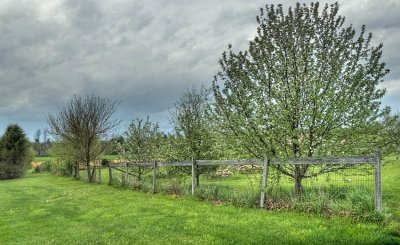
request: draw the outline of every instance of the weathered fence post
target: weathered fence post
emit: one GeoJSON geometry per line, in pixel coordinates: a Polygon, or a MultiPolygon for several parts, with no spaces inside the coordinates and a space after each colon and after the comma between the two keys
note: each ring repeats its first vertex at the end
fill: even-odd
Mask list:
{"type": "Polygon", "coordinates": [[[380,212],[383,210],[382,203],[382,186],[381,169],[382,165],[381,164],[381,154],[380,149],[376,149],[375,154],[375,207],[376,211],[380,212]]]}
{"type": "Polygon", "coordinates": [[[267,180],[268,175],[269,161],[271,160],[267,159],[264,159],[263,168],[263,172],[261,188],[260,204],[260,208],[262,208],[264,207],[265,197],[267,183],[268,179],[267,180]]]}
{"type": "Polygon", "coordinates": [[[196,185],[196,159],[195,161],[193,157],[192,159],[192,195],[196,194],[195,193],[196,185]]]}
{"type": "Polygon", "coordinates": [[[126,174],[125,178],[126,182],[125,183],[129,182],[128,181],[128,176],[129,178],[128,174],[129,175],[128,169],[129,165],[128,161],[126,164],[126,172],[125,176],[126,174]]]}
{"type": "Polygon", "coordinates": [[[102,183],[102,178],[101,173],[102,167],[100,159],[98,163],[99,163],[99,183],[102,183]]]}
{"type": "Polygon", "coordinates": [[[108,163],[109,173],[109,185],[113,184],[112,183],[112,172],[111,163],[108,163]]]}
{"type": "Polygon", "coordinates": [[[157,161],[154,161],[153,166],[153,194],[156,193],[156,186],[157,170],[158,166],[157,165],[157,161]]]}
{"type": "Polygon", "coordinates": [[[92,175],[89,179],[88,181],[91,183],[96,183],[97,179],[97,169],[95,161],[94,160],[93,167],[93,172],[90,167],[89,165],[89,171],[92,171],[92,175]]]}

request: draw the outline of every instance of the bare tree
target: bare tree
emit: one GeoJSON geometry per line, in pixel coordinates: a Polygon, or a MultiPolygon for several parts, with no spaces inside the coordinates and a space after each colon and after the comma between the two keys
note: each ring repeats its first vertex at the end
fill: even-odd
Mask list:
{"type": "Polygon", "coordinates": [[[48,151],[50,147],[51,143],[50,144],[50,139],[48,137],[49,132],[48,128],[45,128],[43,131],[43,141],[42,146],[43,152],[43,156],[48,156],[48,151]]]}
{"type": "Polygon", "coordinates": [[[37,129],[34,134],[34,139],[35,143],[39,143],[40,142],[41,130],[42,129],[37,129]]]}
{"type": "Polygon", "coordinates": [[[90,162],[99,157],[105,150],[105,146],[102,142],[107,136],[121,121],[112,118],[115,111],[117,103],[107,99],[92,95],[87,95],[85,98],[75,95],[67,104],[60,107],[57,115],[49,115],[48,119],[49,129],[49,133],[55,137],[68,143],[72,149],[74,156],[86,165],[89,182],[93,182],[95,175],[95,168],[90,166],[90,162]]]}

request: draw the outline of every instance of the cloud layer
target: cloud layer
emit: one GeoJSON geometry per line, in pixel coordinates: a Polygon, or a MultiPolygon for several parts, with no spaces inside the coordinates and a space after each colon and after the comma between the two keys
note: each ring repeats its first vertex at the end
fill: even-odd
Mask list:
{"type": "MultiPolygon", "coordinates": [[[[31,136],[35,129],[46,127],[46,116],[57,111],[57,105],[62,104],[74,94],[94,93],[121,101],[117,114],[126,124],[134,118],[150,115],[151,119],[159,121],[164,130],[170,130],[166,117],[168,108],[193,84],[209,84],[218,69],[218,59],[229,43],[240,49],[245,49],[249,40],[255,35],[256,27],[255,16],[266,1],[184,1],[122,1],[71,0],[67,1],[45,0],[30,1],[0,1],[0,86],[0,129],[13,122],[21,124],[31,136]]],[[[387,78],[388,95],[383,102],[399,109],[397,99],[399,95],[400,64],[397,41],[400,37],[400,19],[397,14],[400,10],[399,2],[393,1],[361,1],[341,1],[341,14],[347,17],[348,23],[353,23],[357,29],[361,24],[367,24],[367,30],[374,33],[376,43],[384,42],[384,59],[392,71],[387,78]]],[[[295,1],[290,1],[284,6],[293,5],[295,1]]]]}

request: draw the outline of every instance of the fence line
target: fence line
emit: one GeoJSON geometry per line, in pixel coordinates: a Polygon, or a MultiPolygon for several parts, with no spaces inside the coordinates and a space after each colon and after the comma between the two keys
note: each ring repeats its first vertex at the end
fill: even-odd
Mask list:
{"type": "Polygon", "coordinates": [[[290,158],[256,159],[224,160],[197,160],[193,159],[192,161],[156,162],[149,163],[147,162],[138,163],[130,162],[126,162],[115,164],[108,163],[109,173],[109,184],[112,184],[112,169],[114,168],[124,173],[128,176],[128,167],[138,167],[153,168],[153,193],[155,192],[157,183],[156,179],[159,171],[159,167],[182,167],[184,166],[191,167],[192,183],[192,195],[195,194],[197,184],[196,181],[196,176],[197,166],[211,166],[234,165],[259,165],[263,166],[263,171],[261,187],[260,203],[260,207],[263,207],[266,193],[266,185],[268,181],[269,165],[279,165],[283,164],[294,165],[298,164],[311,165],[332,165],[336,164],[351,165],[371,164],[375,166],[375,210],[381,212],[382,210],[382,191],[381,168],[382,167],[381,160],[381,154],[379,149],[377,149],[374,156],[339,157],[318,157],[296,158],[290,158]],[[122,167],[126,167],[125,171],[119,168],[122,167]]]}
{"type": "MultiPolygon", "coordinates": [[[[376,156],[361,156],[359,157],[320,157],[314,158],[310,157],[306,158],[274,158],[270,160],[272,164],[277,164],[275,165],[284,164],[294,165],[297,164],[342,164],[351,165],[370,164],[374,164],[376,161],[376,156]]],[[[197,165],[201,166],[240,165],[264,165],[264,160],[260,159],[242,159],[238,160],[195,160],[197,165]]],[[[116,164],[111,164],[111,168],[118,167],[126,167],[127,165],[132,166],[153,168],[153,163],[143,162],[138,163],[134,162],[123,162],[116,164]]],[[[191,161],[182,161],[178,162],[157,162],[158,166],[161,167],[190,166],[194,163],[191,161]]]]}

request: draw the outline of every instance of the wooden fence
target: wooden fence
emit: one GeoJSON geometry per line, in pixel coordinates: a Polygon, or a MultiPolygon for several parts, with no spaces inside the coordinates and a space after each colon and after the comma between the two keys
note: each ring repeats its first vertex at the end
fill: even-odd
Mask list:
{"type": "Polygon", "coordinates": [[[194,195],[196,188],[196,174],[197,166],[211,166],[234,165],[262,165],[263,169],[261,186],[260,207],[263,207],[266,193],[265,192],[267,186],[269,170],[269,166],[283,164],[294,165],[298,164],[325,165],[335,164],[352,165],[370,164],[375,166],[375,209],[380,212],[382,211],[382,199],[381,156],[379,148],[373,156],[347,157],[317,157],[307,158],[267,159],[225,160],[197,160],[177,162],[164,162],[142,163],[135,163],[129,162],[114,164],[108,164],[109,172],[109,184],[112,184],[112,169],[116,168],[120,171],[125,172],[127,178],[129,174],[128,168],[134,166],[138,167],[153,168],[153,192],[155,192],[157,183],[156,179],[159,171],[159,167],[169,167],[184,166],[191,167],[192,183],[192,195],[194,195]]]}

